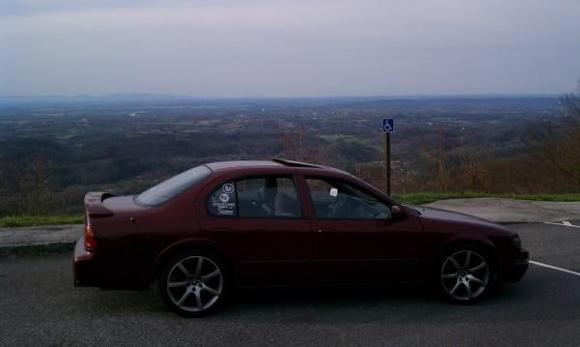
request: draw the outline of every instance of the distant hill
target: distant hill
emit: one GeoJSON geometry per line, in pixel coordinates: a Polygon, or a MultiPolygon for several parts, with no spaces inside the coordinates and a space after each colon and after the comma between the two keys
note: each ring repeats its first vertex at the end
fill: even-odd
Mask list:
{"type": "Polygon", "coordinates": [[[125,107],[138,106],[174,106],[178,105],[187,106],[237,108],[258,108],[262,107],[273,108],[287,107],[291,108],[302,107],[326,107],[337,106],[349,108],[392,108],[400,110],[420,108],[444,108],[450,110],[455,110],[469,108],[484,109],[553,109],[559,107],[561,97],[553,95],[478,95],[456,96],[392,96],[358,97],[288,98],[199,98],[183,95],[159,94],[113,94],[93,96],[89,95],[63,96],[54,95],[40,96],[0,96],[0,117],[3,113],[1,109],[27,107],[49,107],[58,106],[62,107],[95,106],[125,107]]]}

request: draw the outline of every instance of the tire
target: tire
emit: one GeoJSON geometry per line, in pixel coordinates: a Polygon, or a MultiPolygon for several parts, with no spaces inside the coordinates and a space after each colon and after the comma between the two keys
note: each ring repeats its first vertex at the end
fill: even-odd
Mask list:
{"type": "Polygon", "coordinates": [[[166,262],[160,274],[159,281],[159,289],[164,300],[168,307],[182,316],[191,317],[200,317],[212,313],[222,305],[228,296],[230,287],[230,277],[224,262],[219,256],[205,250],[189,250],[171,258],[166,262]]]}
{"type": "Polygon", "coordinates": [[[437,279],[436,282],[439,291],[448,301],[459,304],[474,304],[478,302],[490,292],[496,281],[496,272],[494,263],[489,255],[480,248],[472,246],[460,246],[454,248],[442,256],[438,265],[437,279]]]}

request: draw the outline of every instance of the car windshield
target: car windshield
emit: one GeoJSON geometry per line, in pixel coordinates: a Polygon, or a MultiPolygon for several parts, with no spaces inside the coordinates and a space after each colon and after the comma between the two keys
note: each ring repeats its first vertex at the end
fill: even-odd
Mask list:
{"type": "Polygon", "coordinates": [[[204,165],[193,168],[170,178],[148,189],[140,194],[135,198],[135,202],[141,205],[152,206],[157,206],[165,203],[183,192],[199,183],[211,174],[211,170],[204,165]]]}

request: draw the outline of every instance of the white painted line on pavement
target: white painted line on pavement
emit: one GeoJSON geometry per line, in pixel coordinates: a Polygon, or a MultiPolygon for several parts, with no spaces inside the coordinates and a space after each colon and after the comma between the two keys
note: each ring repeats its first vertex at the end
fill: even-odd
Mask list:
{"type": "Polygon", "coordinates": [[[570,270],[554,266],[550,265],[535,261],[528,261],[531,263],[535,265],[551,269],[567,273],[580,277],[580,273],[570,270]]]}
{"type": "Polygon", "coordinates": [[[564,221],[560,223],[556,222],[543,222],[546,224],[561,226],[566,227],[576,228],[580,228],[580,226],[571,224],[572,223],[568,221],[564,221]]]}

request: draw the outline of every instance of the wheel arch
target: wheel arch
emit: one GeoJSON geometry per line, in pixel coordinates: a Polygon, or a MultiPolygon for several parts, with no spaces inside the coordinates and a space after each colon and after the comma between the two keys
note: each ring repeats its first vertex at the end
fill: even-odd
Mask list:
{"type": "Polygon", "coordinates": [[[195,238],[189,239],[181,240],[171,244],[163,249],[157,256],[154,261],[151,275],[150,282],[157,278],[161,272],[165,263],[173,257],[180,253],[193,249],[200,249],[214,254],[222,260],[227,269],[226,270],[233,274],[234,272],[234,265],[231,259],[228,255],[221,251],[219,247],[212,241],[208,239],[195,238]]]}
{"type": "Polygon", "coordinates": [[[495,267],[498,272],[501,270],[502,262],[501,256],[493,242],[487,238],[479,235],[458,234],[451,237],[430,250],[424,259],[424,275],[427,280],[432,281],[435,273],[437,273],[439,265],[443,256],[453,250],[463,246],[470,246],[482,250],[489,256],[493,266],[495,267]]]}
{"type": "Polygon", "coordinates": [[[502,260],[497,248],[491,240],[482,236],[468,235],[460,235],[453,237],[446,242],[443,248],[439,253],[438,256],[440,256],[460,247],[468,247],[470,246],[481,250],[486,253],[498,273],[501,268],[502,264],[502,260]]]}

